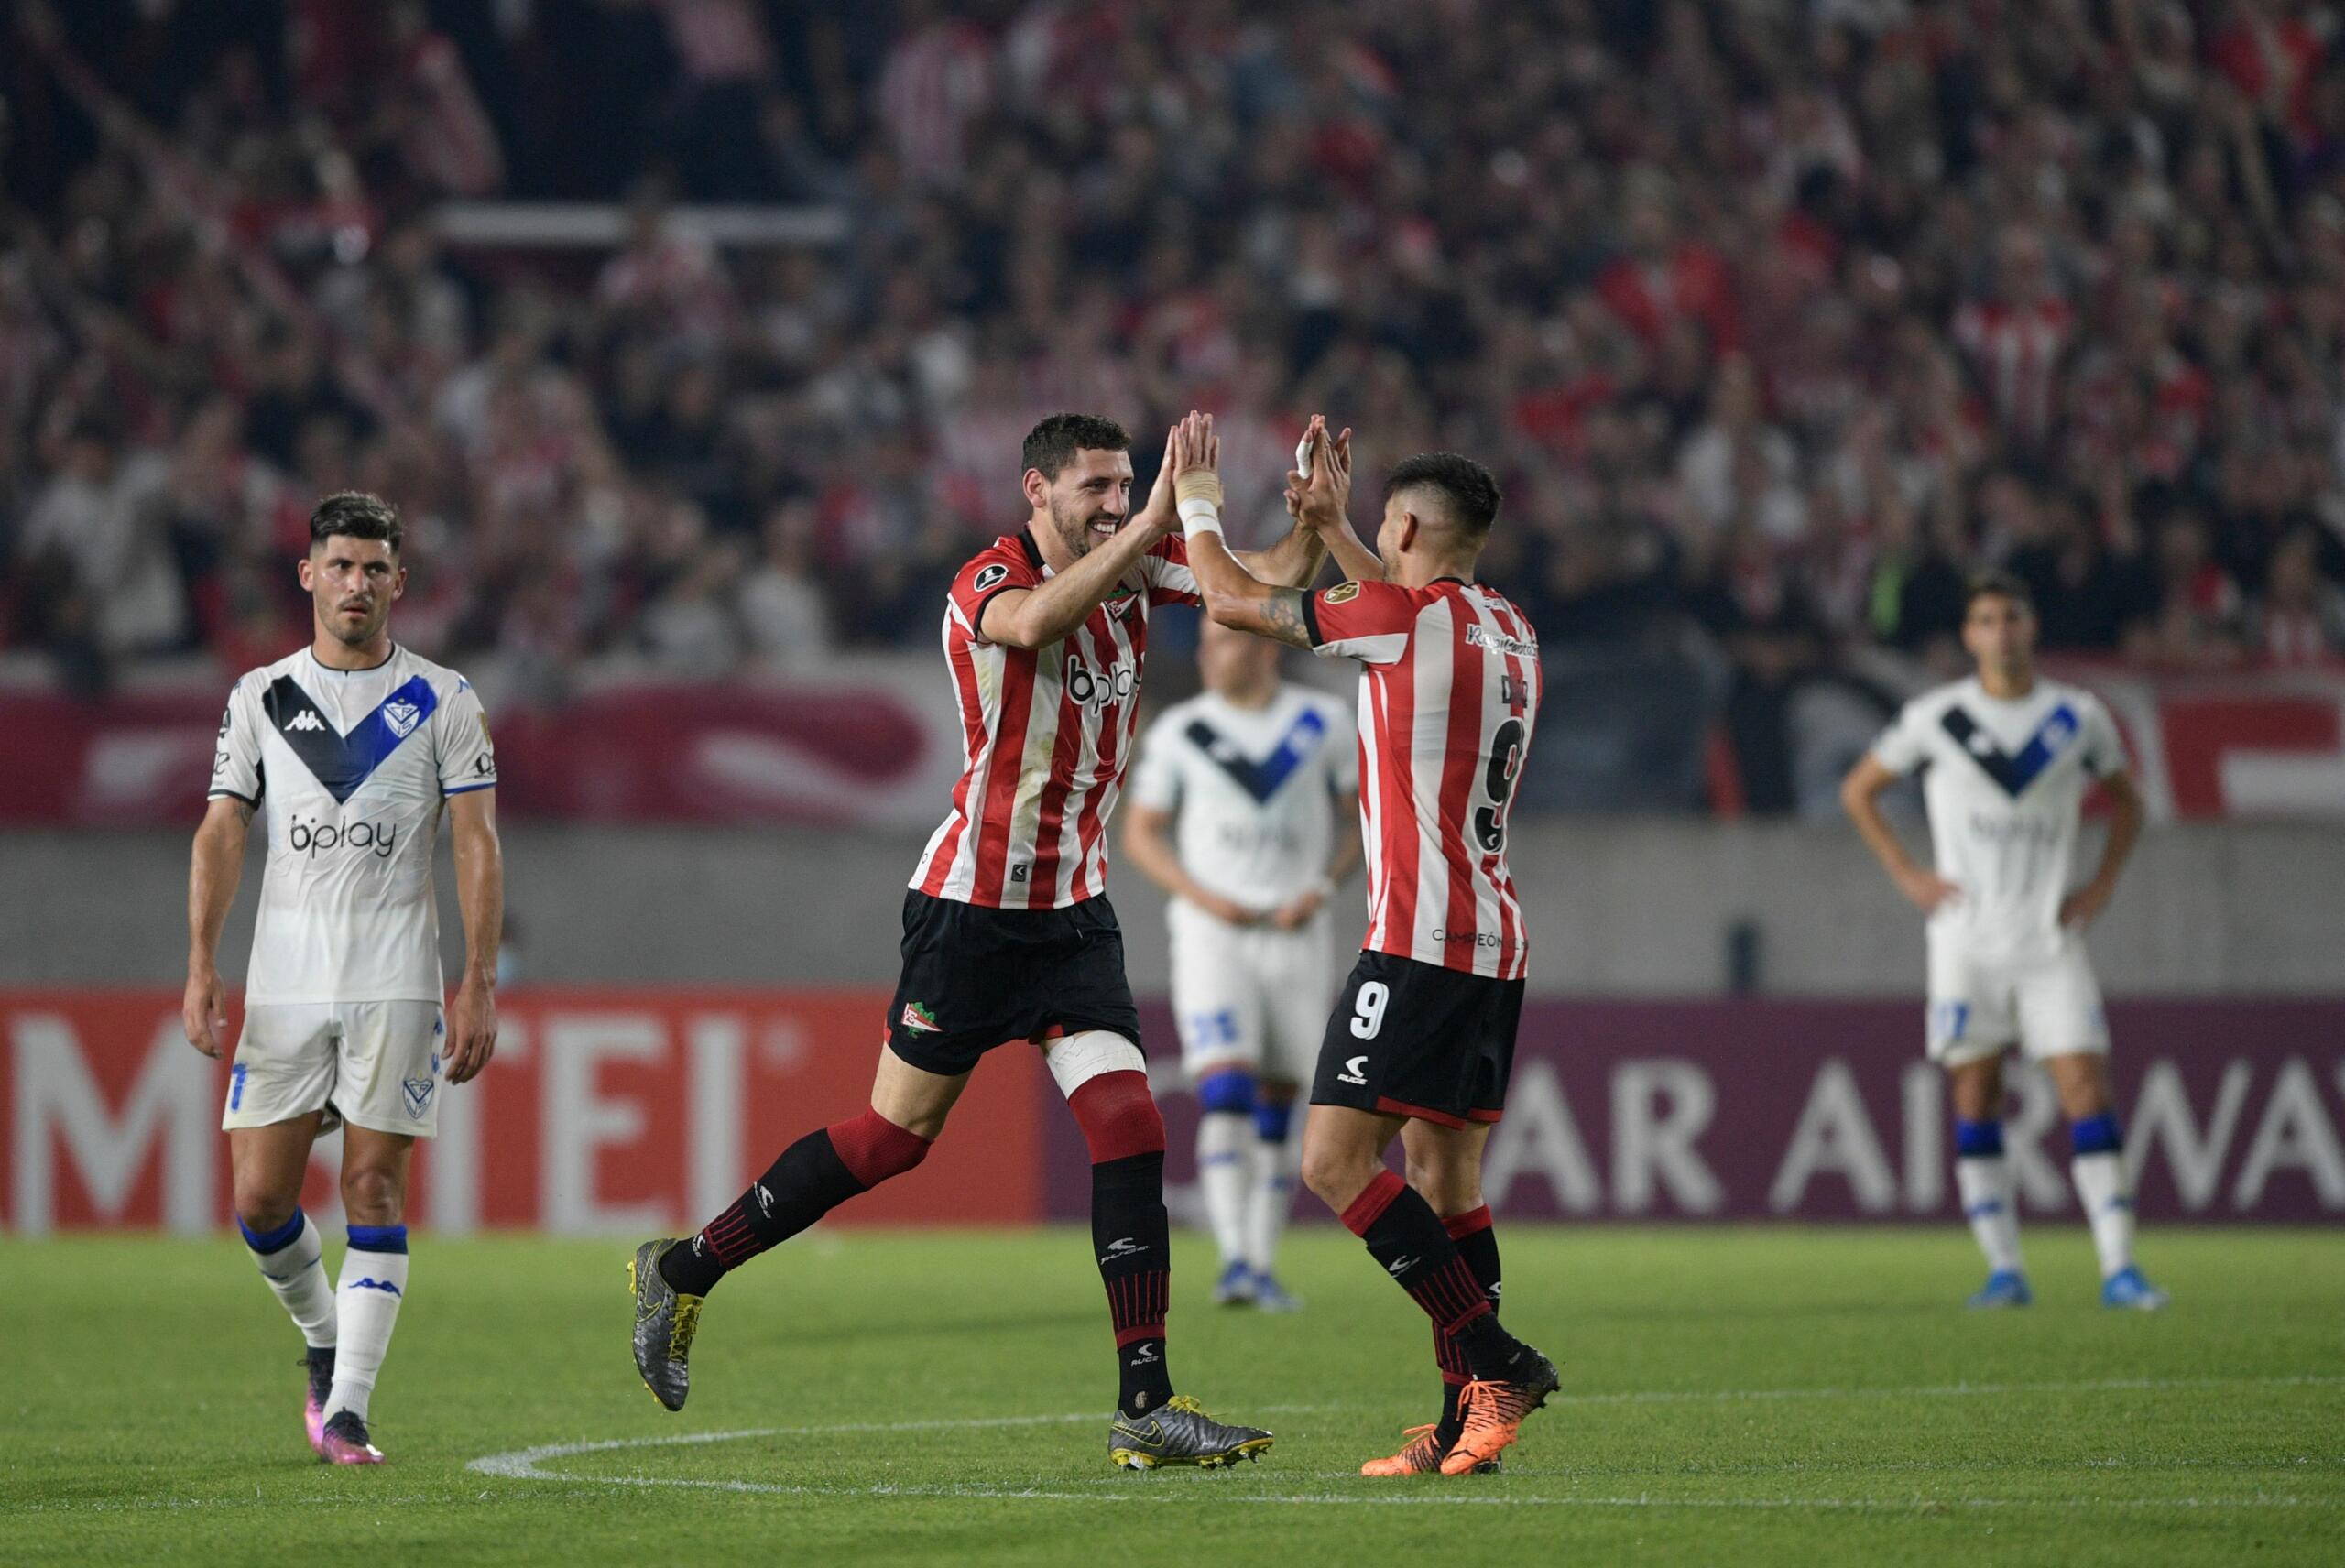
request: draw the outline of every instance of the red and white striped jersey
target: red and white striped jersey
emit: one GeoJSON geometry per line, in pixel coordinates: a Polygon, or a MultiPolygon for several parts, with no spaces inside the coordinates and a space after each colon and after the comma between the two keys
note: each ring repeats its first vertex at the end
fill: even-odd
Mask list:
{"type": "Polygon", "coordinates": [[[986,606],[1002,592],[1039,587],[1052,573],[1029,533],[1002,537],[960,569],[949,592],[942,635],[962,721],[964,768],[948,816],[929,841],[910,886],[930,896],[1000,909],[1058,909],[1105,892],[1107,825],[1133,751],[1149,615],[1156,605],[1201,604],[1182,537],[1162,539],[1128,573],[1121,586],[1068,637],[1026,650],[988,641],[980,631],[986,606]]]}
{"type": "Polygon", "coordinates": [[[2063,299],[2048,299],[2024,305],[1989,302],[1967,304],[1958,313],[1952,327],[1956,339],[1975,363],[2000,425],[2029,441],[2041,441],[2048,434],[2058,413],[2058,372],[2073,337],[2073,311],[2063,299]]]}
{"type": "Polygon", "coordinates": [[[1304,599],[1314,651],[1360,659],[1364,666],[1359,699],[1360,790],[1369,892],[1367,949],[1462,972],[1513,980],[1527,974],[1528,939],[1505,851],[1509,808],[1529,748],[1543,686],[1536,636],[1519,608],[1488,586],[1445,578],[1418,589],[1348,581],[1304,599]]]}

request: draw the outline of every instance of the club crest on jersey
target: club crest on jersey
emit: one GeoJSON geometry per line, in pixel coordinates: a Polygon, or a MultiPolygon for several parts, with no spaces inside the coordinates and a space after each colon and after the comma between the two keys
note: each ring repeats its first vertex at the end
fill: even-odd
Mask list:
{"type": "Polygon", "coordinates": [[[402,1080],[402,1085],[406,1108],[412,1120],[422,1120],[437,1085],[431,1078],[407,1078],[402,1080]]]}
{"type": "Polygon", "coordinates": [[[941,1026],[928,1007],[916,1002],[906,1003],[900,1017],[900,1027],[916,1033],[931,1033],[941,1032],[941,1026]]]}
{"type": "Polygon", "coordinates": [[[396,736],[403,738],[412,733],[422,716],[420,708],[416,703],[406,702],[393,702],[385,704],[381,711],[386,724],[396,736]]]}
{"type": "Polygon", "coordinates": [[[1339,604],[1350,602],[1358,597],[1360,592],[1360,583],[1356,581],[1348,581],[1327,589],[1321,596],[1323,604],[1339,604]]]}

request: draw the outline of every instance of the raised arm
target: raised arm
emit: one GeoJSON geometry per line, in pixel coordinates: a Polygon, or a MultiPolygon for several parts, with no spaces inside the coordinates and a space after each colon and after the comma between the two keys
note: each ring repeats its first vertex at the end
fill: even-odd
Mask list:
{"type": "Polygon", "coordinates": [[[1285,498],[1288,510],[1298,518],[1298,526],[1310,528],[1328,550],[1347,581],[1383,582],[1383,562],[1353,534],[1347,514],[1352,461],[1350,428],[1330,437],[1323,416],[1314,416],[1306,432],[1301,455],[1310,467],[1288,473],[1285,498]]]}
{"type": "Polygon", "coordinates": [[[496,1045],[497,1024],[493,986],[503,925],[504,881],[501,844],[496,823],[494,788],[469,789],[447,798],[459,903],[465,933],[464,967],[449,1019],[447,1082],[459,1084],[474,1077],[487,1064],[496,1045]]]}
{"type": "MultiPolygon", "coordinates": [[[[1218,449],[1210,417],[1193,411],[1173,430],[1168,448],[1181,518],[1187,529],[1188,561],[1209,615],[1219,623],[1307,648],[1313,645],[1302,593],[1297,588],[1264,581],[1227,548],[1220,532],[1218,516],[1221,490],[1217,471],[1218,449]]],[[[1334,490],[1336,471],[1330,463],[1313,476],[1316,491],[1298,513],[1298,526],[1317,531],[1325,507],[1324,494],[1334,490]]]]}
{"type": "Polygon", "coordinates": [[[1252,577],[1265,583],[1299,589],[1307,588],[1317,576],[1329,552],[1328,544],[1320,533],[1298,518],[1293,528],[1277,543],[1262,550],[1231,552],[1252,577]]]}
{"type": "Polygon", "coordinates": [[[183,1033],[191,1045],[209,1057],[219,1058],[226,1028],[224,988],[216,965],[217,943],[239,884],[254,804],[239,797],[224,795],[211,800],[194,839],[187,904],[191,943],[182,1009],[183,1033]]]}
{"type": "Polygon", "coordinates": [[[977,631],[987,641],[1031,649],[1061,640],[1079,628],[1147,552],[1177,524],[1172,500],[1171,441],[1168,437],[1167,456],[1147,506],[1111,539],[1035,588],[1001,591],[987,604],[977,631]]]}

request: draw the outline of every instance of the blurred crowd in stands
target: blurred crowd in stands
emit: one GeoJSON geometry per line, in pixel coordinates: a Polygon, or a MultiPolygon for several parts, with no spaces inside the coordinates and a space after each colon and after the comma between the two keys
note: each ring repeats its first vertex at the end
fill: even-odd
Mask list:
{"type": "Polygon", "coordinates": [[[2171,670],[2309,665],[2345,654],[2345,33],[2335,7],[2281,0],[1381,0],[1303,4],[1199,0],[21,0],[0,57],[0,648],[90,691],[173,653],[243,669],[299,642],[306,615],[288,569],[319,492],[365,486],[403,506],[414,577],[399,635],[547,691],[595,659],[693,678],[817,664],[843,647],[930,644],[952,567],[1020,519],[1018,442],[1039,414],[1078,408],[1125,420],[1145,485],[1167,421],[1191,405],[1216,410],[1235,515],[1267,535],[1301,419],[1314,410],[1356,427],[1365,470],[1437,446],[1491,462],[1509,494],[1489,573],[1525,604],[1551,652],[1627,646],[1708,660],[1754,806],[1788,796],[1783,705],[1804,684],[1950,668],[1964,575],[2000,563],[2032,583],[2052,648],[2171,670]],[[618,243],[587,250],[449,243],[444,205],[486,199],[619,203],[618,243]],[[834,240],[714,247],[675,217],[700,203],[792,204],[835,214],[834,240]]]}

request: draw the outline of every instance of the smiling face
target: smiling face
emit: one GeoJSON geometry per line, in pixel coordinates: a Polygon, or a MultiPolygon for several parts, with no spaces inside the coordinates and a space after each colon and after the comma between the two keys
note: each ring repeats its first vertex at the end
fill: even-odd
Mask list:
{"type": "Polygon", "coordinates": [[[1031,506],[1048,514],[1050,532],[1068,556],[1078,559],[1118,532],[1130,517],[1133,469],[1128,451],[1084,448],[1061,465],[1055,476],[1045,478],[1039,469],[1029,469],[1025,475],[1026,493],[1031,506]]]}
{"type": "Polygon", "coordinates": [[[335,534],[313,543],[309,556],[299,566],[300,583],[312,596],[316,625],[322,633],[351,648],[365,648],[383,633],[392,604],[403,593],[406,572],[389,542],[335,534]]]}

